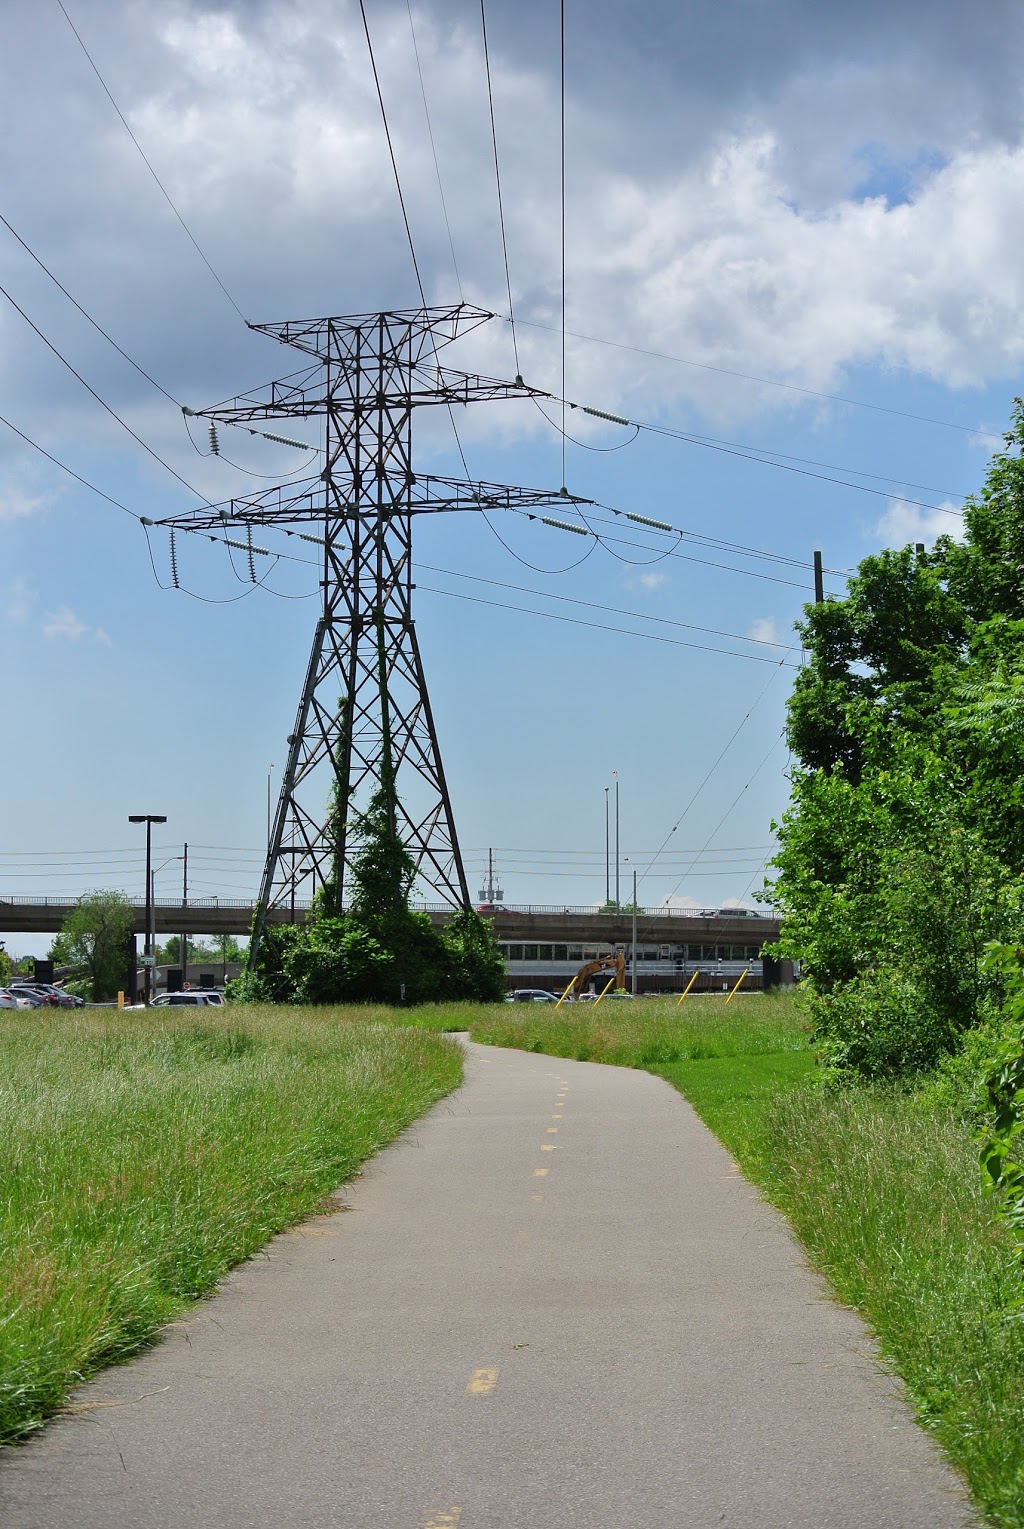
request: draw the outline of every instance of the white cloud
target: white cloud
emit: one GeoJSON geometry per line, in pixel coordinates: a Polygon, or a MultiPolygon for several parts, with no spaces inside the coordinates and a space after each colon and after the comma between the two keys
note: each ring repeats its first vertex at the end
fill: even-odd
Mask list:
{"type": "Polygon", "coordinates": [[[779,640],[775,621],[773,617],[756,618],[749,629],[748,636],[753,640],[766,643],[778,643],[779,640]]]}
{"type": "Polygon", "coordinates": [[[944,507],[931,510],[892,500],[874,529],[887,546],[902,547],[910,543],[932,543],[941,534],[959,540],[964,537],[964,522],[959,514],[951,513],[956,507],[948,503],[944,507]]]}
{"type": "Polygon", "coordinates": [[[73,641],[77,641],[90,630],[89,626],[78,618],[71,609],[65,606],[52,613],[48,613],[42,629],[44,636],[49,639],[60,638],[67,638],[73,641]]]}
{"type": "Polygon", "coordinates": [[[667,583],[668,576],[662,572],[651,572],[638,575],[626,580],[626,588],[632,591],[637,589],[647,592],[652,592],[667,583]]]}
{"type": "Polygon", "coordinates": [[[0,521],[11,521],[31,516],[46,503],[44,496],[31,494],[9,485],[0,490],[0,521]]]}
{"type": "Polygon", "coordinates": [[[97,644],[105,646],[112,646],[112,641],[108,633],[102,627],[98,627],[94,630],[93,637],[93,641],[97,644]]]}

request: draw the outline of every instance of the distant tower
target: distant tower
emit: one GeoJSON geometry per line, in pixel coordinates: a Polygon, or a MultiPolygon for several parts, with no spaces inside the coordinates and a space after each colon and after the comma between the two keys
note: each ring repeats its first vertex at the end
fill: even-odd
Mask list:
{"type": "Polygon", "coordinates": [[[493,849],[488,849],[488,869],[486,886],[481,888],[478,895],[481,903],[490,904],[501,902],[504,896],[502,889],[495,885],[493,863],[493,849]]]}

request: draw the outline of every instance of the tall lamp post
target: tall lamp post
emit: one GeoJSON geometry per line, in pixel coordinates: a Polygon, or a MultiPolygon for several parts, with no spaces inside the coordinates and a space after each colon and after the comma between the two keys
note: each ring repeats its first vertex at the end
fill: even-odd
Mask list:
{"type": "Polygon", "coordinates": [[[129,815],[128,819],[130,823],[146,823],[145,940],[144,950],[145,980],[145,1004],[149,1008],[152,997],[154,950],[155,943],[152,922],[153,905],[152,896],[151,861],[151,830],[154,823],[162,824],[167,822],[167,816],[149,814],[145,815],[129,815]]]}
{"type": "Polygon", "coordinates": [[[610,901],[610,846],[609,823],[609,787],[604,787],[605,801],[605,908],[607,912],[610,901]]]}

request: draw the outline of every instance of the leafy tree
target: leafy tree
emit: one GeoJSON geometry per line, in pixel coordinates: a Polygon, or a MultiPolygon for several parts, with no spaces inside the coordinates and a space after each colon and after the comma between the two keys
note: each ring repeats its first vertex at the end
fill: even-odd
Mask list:
{"type": "Polygon", "coordinates": [[[15,970],[15,963],[6,950],[4,942],[0,941],[0,987],[5,986],[13,975],[15,970]]]}
{"type": "Polygon", "coordinates": [[[350,829],[357,848],[350,865],[351,902],[348,910],[338,915],[336,889],[331,885],[319,892],[305,926],[269,925],[265,931],[255,967],[232,990],[232,996],[253,1001],[287,998],[297,1002],[370,1001],[407,1004],[457,998],[498,1001],[504,994],[504,966],[488,921],[468,910],[457,911],[444,929],[436,929],[427,914],[410,910],[409,899],[416,873],[415,861],[397,834],[395,804],[386,776],[350,829]]]}
{"type": "Polygon", "coordinates": [[[134,910],[122,893],[114,891],[98,890],[82,897],[67,917],[50,950],[51,959],[62,965],[81,968],[87,973],[93,999],[97,1001],[113,998],[121,985],[128,960],[129,943],[134,925],[134,910]]]}
{"type": "MultiPolygon", "coordinates": [[[[206,944],[190,937],[186,938],[187,954],[187,964],[209,963],[226,961],[230,963],[244,963],[246,956],[246,950],[239,945],[234,937],[229,935],[222,941],[206,944]]],[[[181,965],[180,954],[181,940],[179,936],[171,935],[160,948],[160,955],[163,962],[172,965],[181,965]]]]}
{"type": "Polygon", "coordinates": [[[802,961],[812,1021],[825,1058],[841,1068],[881,1077],[929,1066],[993,1010],[1000,983],[982,963],[985,941],[1024,936],[1024,485],[1024,404],[1017,400],[1005,450],[994,458],[982,493],[966,503],[964,541],[940,538],[931,551],[889,550],[862,561],[843,598],[807,608],[799,629],[810,658],[789,699],[788,738],[796,758],[791,804],[782,822],[771,896],[786,918],[779,950],[802,961]]]}

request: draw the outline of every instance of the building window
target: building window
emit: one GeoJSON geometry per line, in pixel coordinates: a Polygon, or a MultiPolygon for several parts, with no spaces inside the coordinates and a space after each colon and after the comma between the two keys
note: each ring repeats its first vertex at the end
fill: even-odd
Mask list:
{"type": "Polygon", "coordinates": [[[523,946],[520,944],[510,944],[506,947],[507,951],[507,956],[510,961],[523,961],[523,946]]]}
{"type": "Polygon", "coordinates": [[[539,958],[538,953],[538,946],[535,944],[524,944],[523,949],[523,960],[536,962],[539,958]]]}

